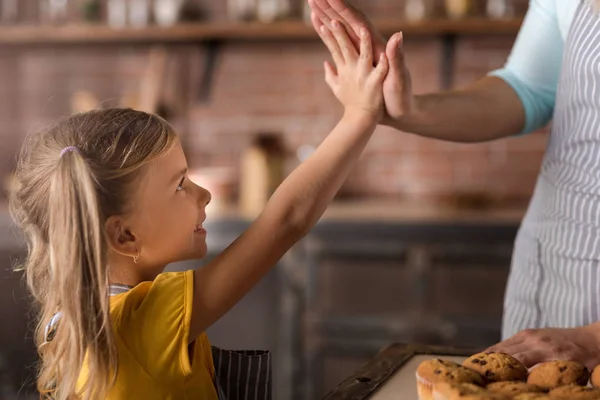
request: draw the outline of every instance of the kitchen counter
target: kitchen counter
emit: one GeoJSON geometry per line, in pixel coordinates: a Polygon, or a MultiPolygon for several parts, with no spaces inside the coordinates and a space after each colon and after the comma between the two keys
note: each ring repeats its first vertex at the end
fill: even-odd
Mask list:
{"type": "MultiPolygon", "coordinates": [[[[379,230],[383,226],[391,226],[413,230],[415,227],[426,226],[485,226],[515,227],[519,225],[524,215],[526,207],[522,205],[507,206],[478,209],[461,209],[438,203],[394,200],[367,199],[369,200],[337,201],[332,203],[314,229],[314,234],[326,233],[331,229],[335,230],[350,226],[379,230]]],[[[237,207],[229,206],[212,207],[209,205],[207,212],[208,216],[205,225],[209,232],[208,238],[209,246],[217,251],[232,242],[250,223],[253,219],[243,215],[237,207]]],[[[12,250],[24,247],[23,237],[13,223],[7,209],[7,205],[0,205],[0,250],[12,250]]]]}
{"type": "Polygon", "coordinates": [[[333,203],[328,209],[320,221],[386,222],[391,223],[474,223],[497,224],[519,224],[525,213],[525,206],[508,206],[485,209],[460,209],[438,203],[409,201],[377,200],[367,200],[363,201],[343,202],[333,203]]]}
{"type": "MultiPolygon", "coordinates": [[[[508,205],[477,209],[457,208],[441,203],[397,200],[384,200],[374,199],[372,200],[334,201],[328,208],[320,220],[319,224],[330,222],[353,222],[418,223],[474,223],[519,225],[526,211],[526,204],[508,205]]],[[[223,220],[250,220],[234,207],[221,207],[220,209],[208,210],[208,221],[215,222],[223,220]]]]}

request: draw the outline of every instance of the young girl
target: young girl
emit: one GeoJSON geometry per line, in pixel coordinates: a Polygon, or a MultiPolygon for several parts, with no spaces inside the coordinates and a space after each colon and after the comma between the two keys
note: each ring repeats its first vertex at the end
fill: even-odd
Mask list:
{"type": "Polygon", "coordinates": [[[40,309],[36,340],[41,360],[37,386],[44,399],[217,399],[219,390],[226,389],[232,398],[265,398],[264,390],[253,384],[261,365],[229,366],[229,373],[238,374],[235,382],[215,372],[215,363],[205,330],[237,303],[318,220],[360,156],[382,115],[382,85],[389,64],[383,55],[375,68],[369,36],[363,33],[360,54],[355,51],[343,27],[338,23],[320,33],[331,53],[336,66],[325,63],[326,81],[344,107],[343,118],[309,159],[297,168],[279,187],[257,220],[229,248],[203,268],[182,272],[162,273],[168,263],[204,257],[206,252],[205,209],[211,194],[187,179],[187,163],[180,142],[171,127],[159,117],[127,109],[95,111],[69,117],[26,141],[16,172],[18,186],[11,198],[11,212],[28,237],[29,253],[24,265],[29,287],[40,309]]]}

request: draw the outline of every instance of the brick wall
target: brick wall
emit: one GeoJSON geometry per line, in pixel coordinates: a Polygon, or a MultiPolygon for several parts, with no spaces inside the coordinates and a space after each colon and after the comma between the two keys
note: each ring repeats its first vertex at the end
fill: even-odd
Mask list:
{"type": "MultiPolygon", "coordinates": [[[[317,146],[336,122],[342,111],[323,80],[322,63],[327,56],[323,45],[316,41],[301,41],[229,42],[224,44],[219,53],[208,101],[200,101],[200,81],[205,53],[201,46],[177,45],[169,47],[170,62],[164,97],[174,123],[185,137],[185,143],[192,167],[215,166],[236,166],[240,155],[254,134],[265,131],[281,133],[288,148],[293,152],[302,144],[317,146]]],[[[362,195],[395,195],[431,197],[462,191],[486,191],[502,197],[525,199],[530,196],[545,146],[547,134],[540,132],[521,138],[476,145],[458,145],[420,138],[381,127],[377,131],[364,156],[344,188],[344,192],[362,195]]],[[[91,91],[106,104],[118,104],[121,96],[137,92],[140,82],[140,72],[147,63],[148,46],[115,46],[85,47],[80,46],[16,48],[0,49],[0,109],[2,146],[0,150],[0,174],[8,173],[13,166],[14,156],[24,134],[58,117],[69,113],[72,95],[79,90],[91,91]]],[[[514,37],[460,37],[457,47],[454,82],[457,86],[465,84],[504,64],[514,37]]],[[[436,38],[413,38],[405,37],[408,64],[412,71],[414,90],[419,93],[440,89],[441,41],[436,38]]],[[[356,4],[373,17],[395,15],[401,17],[402,1],[388,0],[356,0],[356,4]]],[[[195,0],[206,16],[216,20],[225,18],[225,1],[195,0]]]]}

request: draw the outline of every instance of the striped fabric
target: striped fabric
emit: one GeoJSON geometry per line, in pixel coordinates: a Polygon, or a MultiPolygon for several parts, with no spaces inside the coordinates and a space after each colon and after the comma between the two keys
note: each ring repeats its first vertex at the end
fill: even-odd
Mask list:
{"type": "Polygon", "coordinates": [[[576,327],[600,320],[600,279],[598,270],[600,261],[600,14],[594,13],[588,1],[580,1],[566,43],[550,139],[532,200],[516,240],[506,297],[503,327],[503,340],[526,328],[561,327],[576,327]]]}
{"type": "MultiPolygon", "coordinates": [[[[219,400],[272,400],[272,388],[271,355],[270,351],[254,350],[237,351],[233,350],[224,350],[213,346],[212,353],[215,370],[215,385],[217,389],[219,400]]],[[[111,296],[117,295],[126,292],[132,288],[131,286],[116,284],[109,286],[109,292],[111,296]]]]}
{"type": "Polygon", "coordinates": [[[270,352],[266,351],[251,350],[247,351],[236,351],[224,350],[214,347],[212,351],[215,368],[215,373],[219,391],[219,399],[234,400],[271,400],[272,396],[271,371],[271,357],[270,352]]]}

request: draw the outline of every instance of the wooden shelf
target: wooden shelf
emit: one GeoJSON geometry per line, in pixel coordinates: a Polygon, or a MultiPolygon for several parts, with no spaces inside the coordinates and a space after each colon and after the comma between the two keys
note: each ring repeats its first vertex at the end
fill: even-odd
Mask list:
{"type": "MultiPolygon", "coordinates": [[[[317,37],[312,27],[302,21],[283,21],[270,24],[254,23],[210,23],[184,24],[168,28],[155,27],[114,29],[103,25],[72,25],[55,27],[45,26],[8,26],[0,27],[0,45],[74,44],[95,44],[194,42],[203,41],[236,40],[240,41],[269,40],[312,39],[317,37]]],[[[377,21],[376,26],[385,36],[401,30],[407,35],[477,35],[516,34],[523,19],[491,20],[479,18],[461,20],[436,19],[417,23],[402,22],[395,19],[377,21]]]]}

